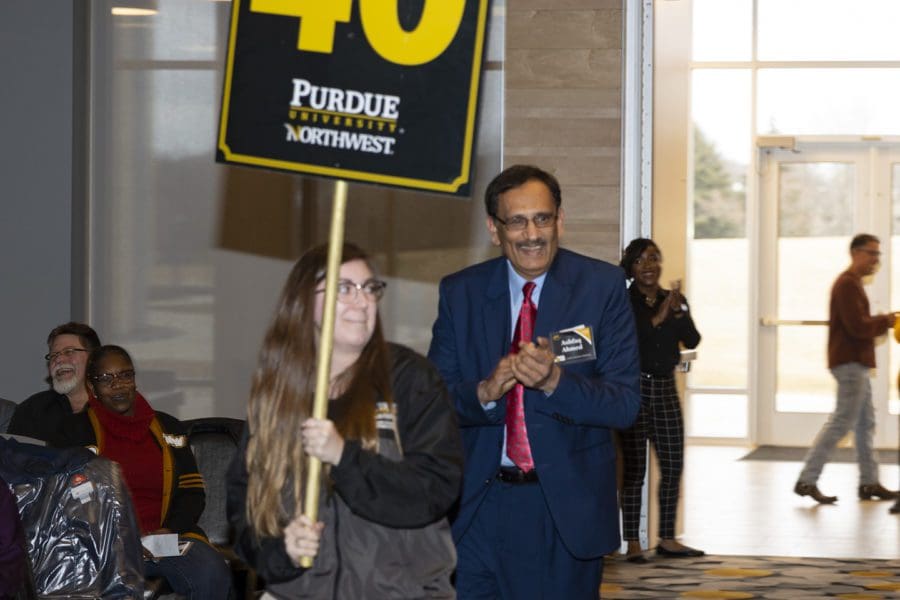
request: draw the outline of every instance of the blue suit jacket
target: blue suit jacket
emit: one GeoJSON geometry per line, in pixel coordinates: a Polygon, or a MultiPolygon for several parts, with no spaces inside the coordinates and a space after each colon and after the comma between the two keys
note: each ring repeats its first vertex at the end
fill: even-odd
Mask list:
{"type": "MultiPolygon", "coordinates": [[[[569,551],[578,558],[595,558],[614,550],[619,544],[615,452],[611,429],[628,428],[639,410],[639,357],[632,312],[621,269],[560,248],[542,287],[534,335],[548,337],[551,332],[582,324],[592,326],[597,360],[564,365],[558,387],[550,397],[540,390],[525,389],[525,418],[536,471],[556,528],[569,551]]],[[[477,382],[487,378],[508,350],[512,336],[507,261],[502,257],[469,267],[441,281],[439,311],[428,356],[435,363],[449,386],[459,417],[465,451],[465,474],[459,509],[452,527],[457,542],[465,533],[500,465],[505,423],[505,399],[498,400],[496,408],[486,411],[476,398],[477,382]]]]}

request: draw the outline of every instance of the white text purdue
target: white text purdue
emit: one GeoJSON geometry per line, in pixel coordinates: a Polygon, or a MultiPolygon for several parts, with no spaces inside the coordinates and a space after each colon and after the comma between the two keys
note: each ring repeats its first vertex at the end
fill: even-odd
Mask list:
{"type": "Polygon", "coordinates": [[[400,98],[397,96],[312,85],[307,79],[294,78],[291,104],[291,108],[303,108],[305,100],[307,106],[313,109],[352,115],[365,115],[369,117],[394,120],[398,118],[400,98]]]}

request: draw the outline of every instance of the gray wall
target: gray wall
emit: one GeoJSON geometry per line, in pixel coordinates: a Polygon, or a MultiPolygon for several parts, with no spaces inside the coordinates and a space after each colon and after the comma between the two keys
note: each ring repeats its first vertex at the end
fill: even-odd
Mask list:
{"type": "Polygon", "coordinates": [[[46,353],[45,338],[51,327],[72,317],[72,289],[73,123],[73,74],[77,49],[73,39],[76,3],[69,0],[3,0],[0,4],[0,117],[0,172],[3,194],[0,203],[0,317],[3,333],[0,352],[0,396],[18,401],[47,386],[42,381],[47,372],[41,357],[46,353]]]}

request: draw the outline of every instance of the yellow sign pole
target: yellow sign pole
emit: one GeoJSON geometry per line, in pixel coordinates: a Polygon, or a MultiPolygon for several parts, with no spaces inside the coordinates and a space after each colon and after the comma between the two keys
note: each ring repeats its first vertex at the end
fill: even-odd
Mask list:
{"type": "MultiPolygon", "coordinates": [[[[343,243],[347,196],[347,182],[338,179],[335,185],[327,264],[324,306],[318,352],[316,385],[312,417],[318,419],[324,419],[327,415],[328,396],[336,304],[337,288],[343,243]]],[[[304,505],[304,514],[314,522],[318,521],[318,515],[320,488],[321,460],[310,456],[308,460],[304,505]]],[[[301,566],[307,568],[312,567],[313,557],[301,557],[301,566]]]]}

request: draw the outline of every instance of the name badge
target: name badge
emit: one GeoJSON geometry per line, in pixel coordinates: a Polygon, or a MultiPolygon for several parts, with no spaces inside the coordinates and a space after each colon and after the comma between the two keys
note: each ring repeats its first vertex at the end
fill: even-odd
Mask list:
{"type": "Polygon", "coordinates": [[[174,448],[183,448],[187,446],[187,435],[182,435],[170,434],[164,433],[163,436],[165,443],[174,448]]]}
{"type": "Polygon", "coordinates": [[[555,332],[550,334],[551,348],[555,356],[555,362],[566,364],[596,359],[596,354],[593,339],[592,327],[582,324],[555,332]]]}

